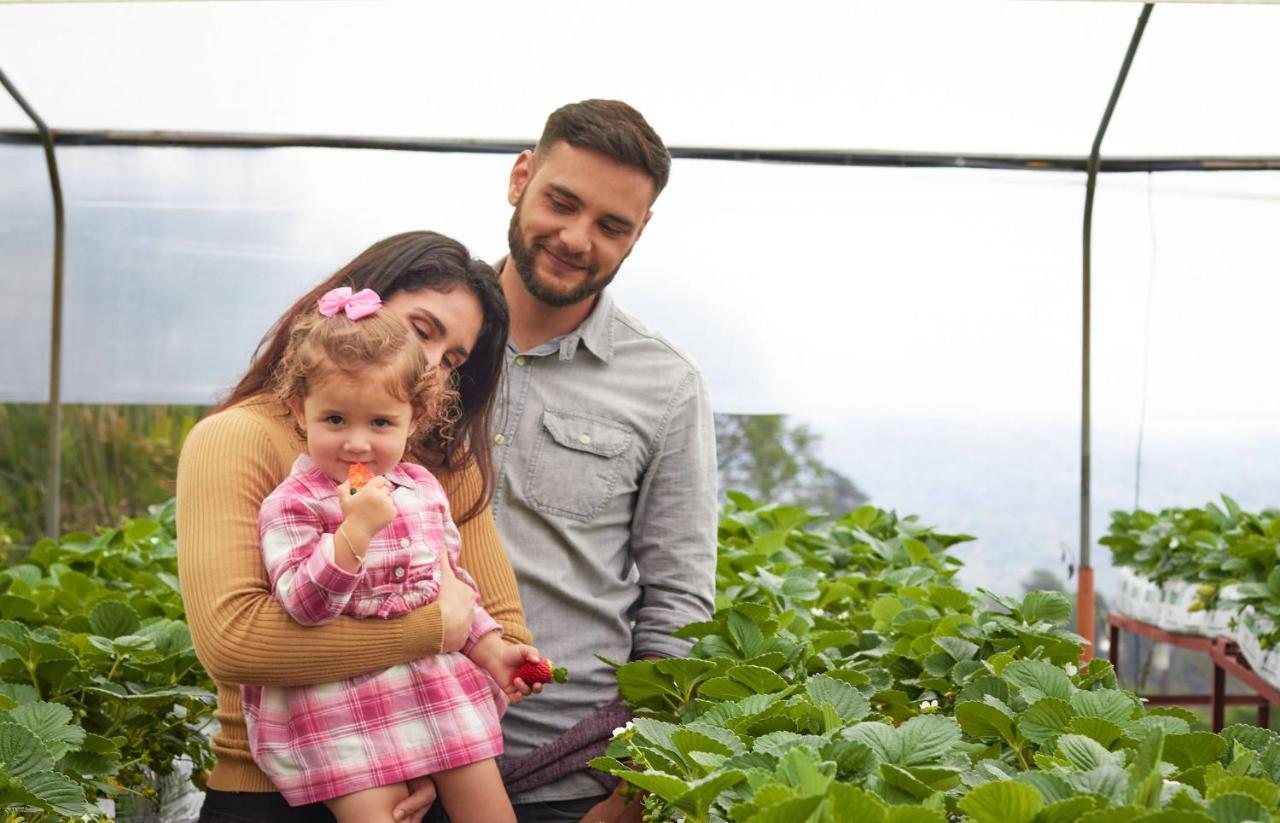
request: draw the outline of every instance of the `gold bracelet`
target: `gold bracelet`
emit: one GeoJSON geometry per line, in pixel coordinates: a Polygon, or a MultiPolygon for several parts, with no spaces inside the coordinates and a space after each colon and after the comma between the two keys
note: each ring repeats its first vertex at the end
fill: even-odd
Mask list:
{"type": "Polygon", "coordinates": [[[360,555],[355,552],[353,545],[348,537],[342,534],[342,526],[340,525],[334,537],[341,536],[347,544],[349,553],[358,562],[358,569],[363,567],[365,555],[360,555]]]}

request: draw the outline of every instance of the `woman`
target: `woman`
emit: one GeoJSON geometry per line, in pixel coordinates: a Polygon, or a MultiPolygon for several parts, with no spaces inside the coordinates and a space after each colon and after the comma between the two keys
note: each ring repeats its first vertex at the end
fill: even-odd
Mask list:
{"type": "MultiPolygon", "coordinates": [[[[192,429],[181,454],[177,480],[179,564],[187,616],[198,656],[217,684],[220,731],[212,741],[218,762],[210,776],[201,821],[331,821],[323,805],[290,808],[250,758],[238,685],[313,685],[461,648],[469,632],[475,594],[460,581],[441,587],[437,601],[391,622],[343,618],[321,627],[300,627],[271,596],[258,544],[257,517],[263,499],[284,479],[303,446],[288,411],[271,398],[269,382],[281,358],[293,321],[333,287],[371,288],[382,297],[384,307],[409,323],[431,362],[451,372],[461,399],[461,415],[455,423],[434,433],[412,457],[435,473],[445,488],[463,538],[461,564],[479,584],[481,605],[502,626],[507,642],[529,643],[512,569],[498,539],[489,505],[495,479],[489,449],[470,450],[468,445],[487,443],[494,394],[499,380],[508,325],[507,309],[493,270],[453,240],[431,232],[411,232],[381,240],[296,302],[267,333],[246,375],[216,411],[192,429]]],[[[436,794],[428,777],[411,783],[413,793],[396,807],[397,819],[420,820],[436,794]]]]}

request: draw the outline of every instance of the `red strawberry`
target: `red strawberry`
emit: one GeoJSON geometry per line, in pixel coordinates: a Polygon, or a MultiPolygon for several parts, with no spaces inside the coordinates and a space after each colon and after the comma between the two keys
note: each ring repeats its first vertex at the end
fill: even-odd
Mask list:
{"type": "Polygon", "coordinates": [[[348,479],[350,487],[350,493],[354,495],[358,490],[366,485],[373,477],[369,469],[362,463],[352,463],[349,468],[348,479]]]}
{"type": "Polygon", "coordinates": [[[516,670],[514,677],[522,679],[528,684],[556,682],[561,683],[565,682],[568,678],[567,670],[561,667],[554,667],[551,661],[542,657],[538,663],[533,663],[527,660],[516,670]]]}

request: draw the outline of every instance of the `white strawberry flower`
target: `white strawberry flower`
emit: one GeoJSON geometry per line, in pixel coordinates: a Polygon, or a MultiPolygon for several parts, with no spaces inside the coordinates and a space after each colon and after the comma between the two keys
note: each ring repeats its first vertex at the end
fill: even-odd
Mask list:
{"type": "Polygon", "coordinates": [[[632,721],[628,721],[624,726],[613,728],[612,737],[616,737],[622,735],[634,728],[634,724],[632,721]]]}
{"type": "Polygon", "coordinates": [[[1071,663],[1066,663],[1064,668],[1068,676],[1075,676],[1078,672],[1078,667],[1071,663]]]}

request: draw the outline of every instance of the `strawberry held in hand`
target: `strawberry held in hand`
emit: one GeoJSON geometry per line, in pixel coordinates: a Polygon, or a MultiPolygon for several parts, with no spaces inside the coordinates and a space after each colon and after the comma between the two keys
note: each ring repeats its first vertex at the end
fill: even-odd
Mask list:
{"type": "Polygon", "coordinates": [[[350,486],[350,492],[353,496],[360,489],[366,485],[373,477],[369,469],[362,463],[354,463],[349,466],[348,479],[350,486]]]}
{"type": "Polygon", "coordinates": [[[515,672],[513,677],[522,679],[529,685],[552,682],[563,683],[568,679],[567,670],[561,667],[554,667],[550,660],[542,658],[536,663],[526,660],[515,672]]]}

